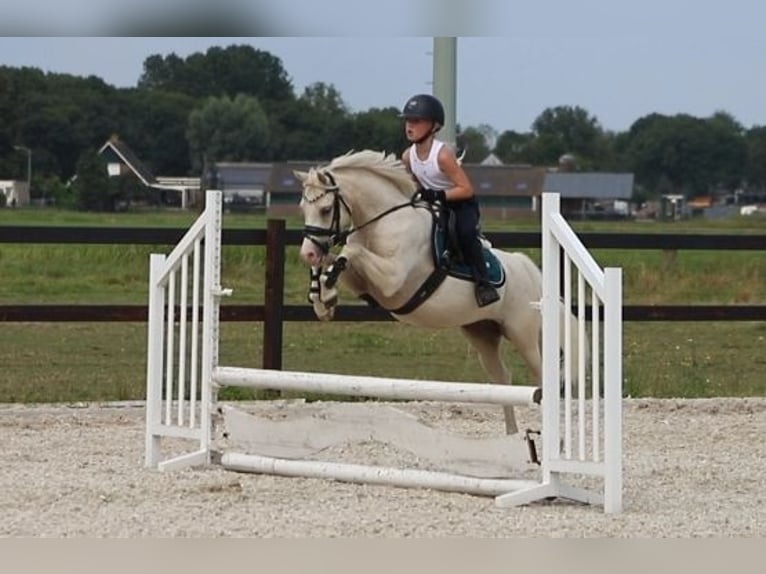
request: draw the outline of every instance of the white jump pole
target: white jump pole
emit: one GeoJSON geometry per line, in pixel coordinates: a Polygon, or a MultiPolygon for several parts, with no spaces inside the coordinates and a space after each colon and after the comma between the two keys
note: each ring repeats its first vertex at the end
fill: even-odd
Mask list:
{"type": "Polygon", "coordinates": [[[261,369],[226,367],[219,367],[214,370],[213,379],[218,385],[289,391],[308,392],[400,400],[415,400],[533,406],[540,403],[542,393],[539,387],[417,380],[351,375],[267,370],[261,369]]]}
{"type": "Polygon", "coordinates": [[[293,477],[332,479],[344,482],[392,486],[407,488],[430,488],[435,490],[464,493],[483,496],[497,496],[532,486],[537,482],[513,479],[491,479],[471,477],[440,472],[412,469],[404,469],[319,461],[299,460],[290,460],[256,455],[236,453],[224,453],[220,463],[228,470],[293,477]]]}

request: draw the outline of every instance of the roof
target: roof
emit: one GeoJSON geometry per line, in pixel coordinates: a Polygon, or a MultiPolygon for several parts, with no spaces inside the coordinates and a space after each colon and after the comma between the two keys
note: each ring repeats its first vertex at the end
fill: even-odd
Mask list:
{"type": "MultiPolygon", "coordinates": [[[[477,193],[484,195],[507,196],[534,196],[541,195],[545,173],[545,168],[536,167],[525,165],[494,165],[464,164],[463,166],[477,193]]],[[[290,161],[273,163],[267,188],[273,193],[302,193],[302,184],[293,176],[293,170],[307,171],[312,167],[316,167],[317,162],[290,161]]]]}
{"type": "Polygon", "coordinates": [[[99,154],[105,156],[109,161],[110,157],[128,166],[142,181],[145,185],[150,186],[157,183],[156,179],[149,169],[138,158],[130,148],[114,134],[99,150],[99,154]]]}
{"type": "Polygon", "coordinates": [[[621,199],[628,200],[632,197],[634,177],[632,173],[612,173],[590,172],[581,173],[563,172],[550,172],[545,175],[544,191],[558,193],[562,198],[585,199],[621,199]]]}
{"type": "Polygon", "coordinates": [[[304,171],[308,171],[311,167],[315,167],[319,164],[315,162],[288,161],[284,162],[275,163],[272,167],[269,179],[269,190],[273,193],[292,193],[300,195],[303,191],[301,182],[294,177],[293,170],[304,171]]]}
{"type": "Polygon", "coordinates": [[[481,165],[502,165],[503,163],[494,153],[490,153],[485,159],[481,161],[481,165]]]}
{"type": "Polygon", "coordinates": [[[218,177],[219,185],[224,188],[236,188],[234,187],[246,188],[265,187],[269,180],[272,169],[272,164],[266,163],[249,163],[219,162],[215,164],[218,177]]]}
{"type": "Polygon", "coordinates": [[[541,194],[545,172],[545,168],[522,165],[494,165],[464,164],[463,166],[477,194],[483,195],[512,196],[536,196],[541,194]]]}

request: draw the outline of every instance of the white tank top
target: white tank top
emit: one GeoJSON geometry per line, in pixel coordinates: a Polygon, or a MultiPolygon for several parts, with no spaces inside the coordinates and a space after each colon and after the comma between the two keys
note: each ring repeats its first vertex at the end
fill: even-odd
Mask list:
{"type": "Polygon", "coordinates": [[[430,152],[425,161],[421,161],[418,157],[415,149],[416,145],[412,145],[409,150],[409,156],[410,170],[423,188],[438,190],[446,190],[454,187],[454,183],[440,170],[438,163],[438,155],[445,142],[434,140],[431,147],[430,152]]]}

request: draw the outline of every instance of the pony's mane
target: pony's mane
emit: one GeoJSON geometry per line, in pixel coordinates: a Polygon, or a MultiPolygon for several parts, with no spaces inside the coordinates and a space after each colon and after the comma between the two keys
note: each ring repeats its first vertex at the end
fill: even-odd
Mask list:
{"type": "Polygon", "coordinates": [[[356,169],[371,171],[391,181],[405,196],[409,197],[416,190],[416,185],[412,177],[398,157],[394,154],[371,150],[353,151],[334,158],[326,168],[319,170],[311,170],[310,176],[313,181],[324,171],[337,172],[356,169]]]}

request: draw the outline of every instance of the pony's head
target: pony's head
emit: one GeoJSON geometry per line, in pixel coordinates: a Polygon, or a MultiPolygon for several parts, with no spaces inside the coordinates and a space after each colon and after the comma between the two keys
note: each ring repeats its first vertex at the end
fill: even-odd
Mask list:
{"type": "Polygon", "coordinates": [[[294,171],[294,175],[302,184],[303,190],[300,206],[304,219],[304,241],[301,250],[301,255],[309,265],[318,265],[333,246],[342,240],[343,233],[352,227],[351,209],[345,200],[335,179],[331,172],[325,169],[311,168],[308,172],[294,171]]]}
{"type": "Polygon", "coordinates": [[[353,224],[358,228],[364,221],[354,221],[355,217],[367,220],[393,205],[409,202],[416,187],[414,181],[395,155],[368,150],[351,152],[336,158],[325,167],[293,172],[303,188],[300,206],[304,219],[304,240],[300,255],[310,266],[319,265],[333,246],[344,241],[353,224]]]}

